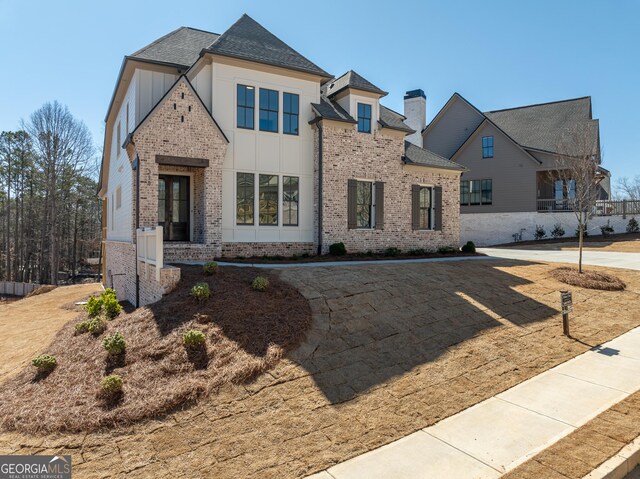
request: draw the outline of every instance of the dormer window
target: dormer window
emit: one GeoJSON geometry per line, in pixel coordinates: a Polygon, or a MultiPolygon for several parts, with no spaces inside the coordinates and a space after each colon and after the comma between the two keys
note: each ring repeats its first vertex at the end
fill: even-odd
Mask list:
{"type": "Polygon", "coordinates": [[[371,133],[371,105],[367,104],[359,103],[357,104],[358,118],[358,132],[365,133],[371,133]]]}

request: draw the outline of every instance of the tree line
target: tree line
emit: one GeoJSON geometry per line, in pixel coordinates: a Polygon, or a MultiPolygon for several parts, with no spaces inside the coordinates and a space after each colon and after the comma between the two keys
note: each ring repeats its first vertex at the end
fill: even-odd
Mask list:
{"type": "Polygon", "coordinates": [[[56,102],[46,104],[31,114],[27,121],[23,121],[19,130],[0,132],[0,280],[58,284],[61,271],[73,277],[88,259],[99,257],[101,246],[101,204],[97,196],[97,168],[96,153],[89,130],[83,122],[73,117],[68,108],[56,102]]]}

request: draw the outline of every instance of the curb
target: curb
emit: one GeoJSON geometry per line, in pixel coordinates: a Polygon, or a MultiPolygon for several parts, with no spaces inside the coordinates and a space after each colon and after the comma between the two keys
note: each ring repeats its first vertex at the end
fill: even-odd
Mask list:
{"type": "Polygon", "coordinates": [[[622,479],[634,469],[640,462],[640,435],[635,440],[625,446],[615,455],[606,461],[597,468],[582,479],[622,479]]]}

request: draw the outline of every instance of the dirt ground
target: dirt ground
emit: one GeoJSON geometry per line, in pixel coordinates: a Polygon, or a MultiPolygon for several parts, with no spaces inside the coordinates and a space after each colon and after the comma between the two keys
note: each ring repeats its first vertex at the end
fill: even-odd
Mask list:
{"type": "Polygon", "coordinates": [[[77,311],[72,311],[63,307],[70,303],[102,289],[99,283],[59,287],[48,293],[5,304],[0,305],[0,382],[5,380],[25,367],[35,355],[44,351],[62,326],[77,315],[77,311]]]}
{"type": "MultiPolygon", "coordinates": [[[[640,392],[636,392],[606,411],[602,413],[586,424],[502,477],[505,479],[581,479],[607,460],[640,435],[640,392]]],[[[640,477],[640,469],[628,475],[629,479],[640,477]]]]}
{"type": "Polygon", "coordinates": [[[288,269],[280,271],[281,277],[298,287],[310,303],[315,318],[306,342],[284,361],[249,385],[225,387],[219,394],[179,412],[124,429],[101,433],[36,436],[14,433],[0,434],[0,454],[71,454],[77,477],[146,477],[287,478],[302,477],[390,442],[439,421],[639,325],[640,319],[636,313],[640,288],[640,273],[626,270],[611,271],[628,284],[627,290],[619,292],[573,289],[574,307],[571,322],[573,340],[562,335],[559,290],[566,287],[549,276],[552,265],[505,260],[470,261],[288,269]]]}

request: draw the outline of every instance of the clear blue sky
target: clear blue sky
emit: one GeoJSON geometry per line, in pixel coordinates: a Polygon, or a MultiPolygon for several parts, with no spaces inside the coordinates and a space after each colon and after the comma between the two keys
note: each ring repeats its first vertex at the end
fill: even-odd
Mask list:
{"type": "Polygon", "coordinates": [[[182,24],[221,33],[245,12],[311,60],[336,76],[351,68],[390,93],[382,103],[402,113],[402,96],[407,89],[421,88],[426,92],[429,121],[456,90],[483,111],[591,95],[594,116],[600,119],[604,163],[616,177],[640,174],[640,155],[636,146],[640,124],[640,2],[635,0],[603,1],[583,0],[487,1],[325,1],[320,2],[219,0],[197,1],[56,1],[0,0],[0,91],[4,92],[0,107],[0,130],[17,129],[19,122],[46,101],[56,99],[69,106],[73,114],[87,122],[97,145],[102,145],[103,121],[123,57],[182,24]]]}

